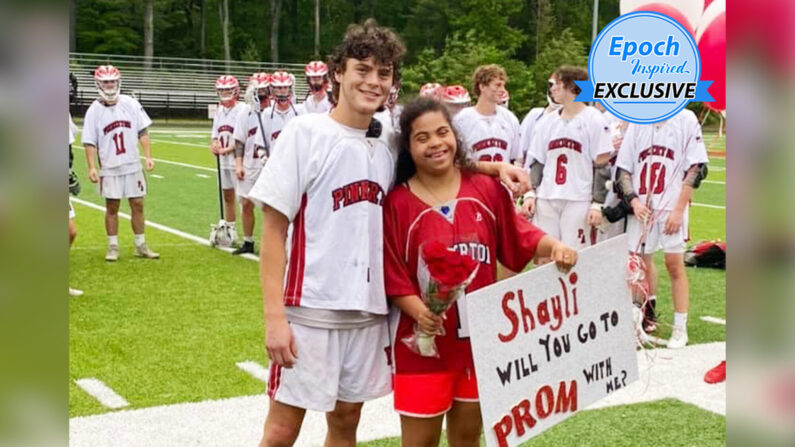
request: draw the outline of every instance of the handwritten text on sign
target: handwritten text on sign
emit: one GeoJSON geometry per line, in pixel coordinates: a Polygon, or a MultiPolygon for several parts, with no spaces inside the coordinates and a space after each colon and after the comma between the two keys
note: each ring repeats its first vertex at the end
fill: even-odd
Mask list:
{"type": "Polygon", "coordinates": [[[552,264],[516,276],[469,294],[466,301],[486,440],[489,447],[516,445],[538,434],[605,396],[637,379],[638,375],[632,321],[631,300],[625,278],[627,254],[626,236],[622,235],[581,251],[577,266],[564,275],[552,264]]]}

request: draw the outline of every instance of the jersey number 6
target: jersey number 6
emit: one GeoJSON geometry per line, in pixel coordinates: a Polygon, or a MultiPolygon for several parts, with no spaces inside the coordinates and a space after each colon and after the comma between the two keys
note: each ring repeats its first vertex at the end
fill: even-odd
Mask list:
{"type": "Polygon", "coordinates": [[[566,165],[568,160],[566,155],[562,153],[557,159],[557,164],[556,169],[555,180],[556,184],[560,185],[565,184],[567,177],[566,165]]]}

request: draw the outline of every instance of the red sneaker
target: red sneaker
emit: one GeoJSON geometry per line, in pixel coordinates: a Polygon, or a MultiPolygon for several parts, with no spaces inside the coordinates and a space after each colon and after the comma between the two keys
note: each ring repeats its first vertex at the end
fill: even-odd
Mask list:
{"type": "Polygon", "coordinates": [[[704,382],[712,384],[719,383],[725,381],[726,377],[726,361],[722,361],[721,363],[707,372],[704,377],[704,382]]]}

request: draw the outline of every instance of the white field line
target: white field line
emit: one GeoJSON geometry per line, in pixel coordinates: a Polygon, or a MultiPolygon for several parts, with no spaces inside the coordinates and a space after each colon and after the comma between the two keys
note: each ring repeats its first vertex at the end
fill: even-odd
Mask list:
{"type": "Polygon", "coordinates": [[[726,325],[726,320],[710,316],[701,316],[700,319],[707,322],[723,325],[726,325]]]}
{"type": "Polygon", "coordinates": [[[713,166],[709,166],[708,170],[721,171],[725,171],[726,169],[725,167],[713,166]]]}
{"type": "Polygon", "coordinates": [[[212,177],[205,174],[196,174],[197,177],[206,178],[210,178],[212,177]]]}
{"type": "Polygon", "coordinates": [[[194,134],[199,134],[210,135],[212,131],[208,130],[195,130],[179,128],[161,128],[159,129],[150,129],[148,133],[152,133],[171,134],[175,133],[194,134]]]}
{"type": "MultiPolygon", "coordinates": [[[[145,225],[195,242],[205,246],[210,246],[209,240],[154,222],[145,219],[145,225]]],[[[76,203],[101,211],[105,212],[105,207],[74,197],[71,200],[76,203]]],[[[246,253],[238,256],[258,262],[259,258],[255,254],[246,253]]],[[[130,215],[119,211],[118,215],[125,219],[131,219],[130,215]]],[[[214,247],[230,253],[234,250],[233,248],[221,247],[214,247]]]]}
{"type": "Polygon", "coordinates": [[[267,382],[268,376],[268,370],[264,367],[258,363],[253,361],[245,361],[243,362],[237,362],[236,364],[238,368],[246,372],[255,378],[263,382],[267,382]]]}
{"type": "MultiPolygon", "coordinates": [[[[156,162],[175,165],[189,168],[207,171],[212,172],[216,172],[216,169],[195,165],[179,162],[161,159],[154,158],[152,159],[156,162]]],[[[76,146],[77,149],[84,150],[83,147],[76,146]]],[[[145,157],[140,157],[141,161],[145,159],[145,157]]]]}
{"type": "Polygon", "coordinates": [[[720,209],[724,210],[727,208],[724,206],[707,204],[697,203],[693,202],[695,203],[691,203],[692,206],[703,207],[716,209],[720,209]]]}
{"type": "Polygon", "coordinates": [[[154,178],[163,179],[164,177],[164,176],[156,174],[150,174],[150,176],[154,178]]]}
{"type": "Polygon", "coordinates": [[[150,141],[160,143],[172,144],[179,145],[203,148],[207,149],[209,153],[209,145],[207,144],[190,143],[165,140],[155,139],[150,139],[150,141]]]}
{"type": "Polygon", "coordinates": [[[702,180],[702,183],[713,184],[720,184],[725,185],[726,183],[725,181],[707,180],[702,180]]]}
{"type": "Polygon", "coordinates": [[[85,378],[74,381],[76,384],[87,393],[99,401],[104,406],[108,408],[115,409],[121,408],[129,406],[129,404],[125,399],[99,380],[95,378],[85,378]]]}

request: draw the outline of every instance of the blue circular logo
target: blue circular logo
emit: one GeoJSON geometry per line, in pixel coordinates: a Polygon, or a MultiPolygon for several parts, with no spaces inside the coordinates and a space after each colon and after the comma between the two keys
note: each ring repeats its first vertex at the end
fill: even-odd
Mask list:
{"type": "Polygon", "coordinates": [[[599,34],[591,49],[588,69],[589,81],[576,81],[582,90],[576,101],[600,101],[605,108],[618,117],[627,121],[640,124],[648,124],[666,120],[679,112],[691,101],[708,101],[713,100],[706,90],[712,81],[700,81],[701,63],[698,48],[692,36],[683,26],[669,16],[655,12],[636,12],[623,15],[609,23],[599,34]]]}

